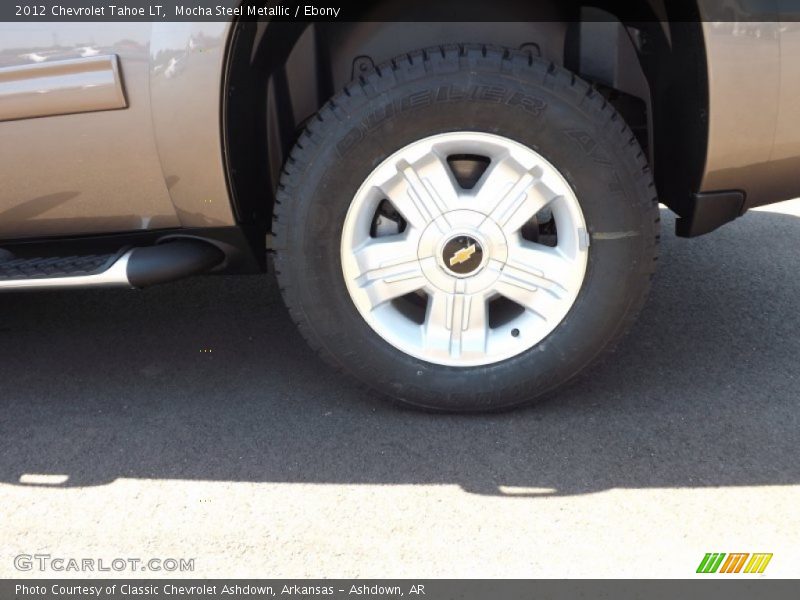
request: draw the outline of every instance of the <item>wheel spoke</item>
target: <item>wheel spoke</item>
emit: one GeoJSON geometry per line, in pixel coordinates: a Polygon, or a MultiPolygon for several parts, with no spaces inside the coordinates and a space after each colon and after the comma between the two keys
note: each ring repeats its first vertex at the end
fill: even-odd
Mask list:
{"type": "Polygon", "coordinates": [[[528,242],[511,241],[508,246],[508,255],[507,264],[513,268],[530,272],[535,275],[539,275],[544,281],[549,281],[550,285],[560,289],[566,293],[571,292],[571,279],[574,274],[574,262],[557,248],[528,242]]]}
{"type": "Polygon", "coordinates": [[[525,170],[517,163],[510,158],[505,158],[490,168],[477,194],[477,204],[508,234],[516,232],[539,211],[558,195],[548,188],[542,180],[542,169],[538,166],[525,170]]]}
{"type": "Polygon", "coordinates": [[[477,294],[469,294],[437,292],[431,295],[424,325],[425,347],[438,356],[450,358],[458,358],[465,355],[482,355],[486,350],[488,331],[488,316],[485,298],[477,294]]]}
{"type": "Polygon", "coordinates": [[[571,300],[574,293],[575,268],[573,263],[562,254],[558,249],[542,246],[518,243],[509,245],[509,255],[508,260],[495,286],[497,292],[539,316],[546,321],[558,319],[563,311],[563,303],[571,300]]]}
{"type": "MultiPolygon", "coordinates": [[[[458,199],[454,178],[448,165],[436,153],[431,153],[413,165],[403,160],[399,161],[396,166],[399,175],[383,188],[390,201],[395,207],[412,226],[421,229],[457,205],[458,199]]],[[[445,217],[442,221],[443,232],[449,226],[445,217]]]]}
{"type": "Polygon", "coordinates": [[[426,282],[416,252],[416,245],[411,237],[404,235],[385,238],[371,239],[355,252],[354,256],[358,269],[357,284],[367,295],[372,308],[391,300],[423,288],[426,282]]]}

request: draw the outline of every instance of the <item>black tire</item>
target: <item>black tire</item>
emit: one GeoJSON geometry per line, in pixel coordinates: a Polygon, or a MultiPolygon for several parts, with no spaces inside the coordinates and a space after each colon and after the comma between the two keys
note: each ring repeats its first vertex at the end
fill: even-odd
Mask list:
{"type": "Polygon", "coordinates": [[[397,58],[347,86],[345,90],[328,102],[308,125],[286,163],[275,206],[274,238],[276,271],[286,305],[304,337],[325,361],[376,391],[416,407],[449,411],[474,411],[500,409],[525,404],[569,380],[618,339],[634,320],[646,297],[657,256],[659,213],[652,179],[640,146],[622,119],[600,94],[566,70],[518,51],[469,45],[432,48],[397,58]],[[420,138],[460,129],[501,134],[534,149],[557,167],[576,192],[590,233],[589,263],[581,290],[567,317],[540,344],[510,359],[490,365],[461,368],[431,364],[402,353],[379,337],[360,316],[348,295],[340,262],[340,234],[352,196],[374,167],[398,149],[420,138]]]}

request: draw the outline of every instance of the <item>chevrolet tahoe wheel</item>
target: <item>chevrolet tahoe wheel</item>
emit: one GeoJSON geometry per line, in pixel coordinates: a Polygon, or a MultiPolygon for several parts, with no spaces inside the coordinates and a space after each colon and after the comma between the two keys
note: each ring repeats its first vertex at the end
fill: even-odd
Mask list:
{"type": "Polygon", "coordinates": [[[309,124],[286,164],[275,209],[275,262],[285,301],[306,339],[328,362],[376,390],[412,405],[441,410],[483,410],[509,407],[530,401],[573,377],[619,337],[633,319],[645,298],[656,254],[658,211],[650,176],[636,138],[597,92],[564,70],[519,52],[476,46],[452,46],[417,52],[383,65],[331,100],[309,124]]]}
{"type": "Polygon", "coordinates": [[[362,318],[386,341],[404,353],[434,364],[462,367],[491,364],[518,355],[543,340],[565,317],[579,292],[586,269],[588,250],[586,228],[580,206],[569,184],[549,162],[533,150],[506,137],[481,132],[465,131],[437,134],[411,143],[393,153],[369,174],[353,198],[344,222],[341,246],[342,271],[351,298],[362,318]],[[531,223],[548,225],[559,233],[550,245],[526,238],[523,232],[531,223]],[[468,167],[475,182],[459,181],[452,165],[452,157],[458,157],[462,174],[468,167]]]}

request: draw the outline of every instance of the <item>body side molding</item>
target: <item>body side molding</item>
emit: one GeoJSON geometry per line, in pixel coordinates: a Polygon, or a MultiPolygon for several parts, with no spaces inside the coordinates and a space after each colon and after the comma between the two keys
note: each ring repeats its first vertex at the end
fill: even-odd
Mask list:
{"type": "Polygon", "coordinates": [[[123,88],[122,79],[116,55],[97,56],[44,62],[25,65],[0,68],[0,121],[128,108],[123,88]]]}

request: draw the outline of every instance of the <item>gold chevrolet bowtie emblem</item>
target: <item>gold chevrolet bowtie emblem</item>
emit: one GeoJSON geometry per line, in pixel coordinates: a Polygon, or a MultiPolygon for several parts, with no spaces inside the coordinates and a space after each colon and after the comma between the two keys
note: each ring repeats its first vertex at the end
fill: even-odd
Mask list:
{"type": "Polygon", "coordinates": [[[449,260],[449,265],[452,266],[466,262],[476,251],[476,245],[473,243],[466,247],[458,250],[454,254],[449,260]]]}

